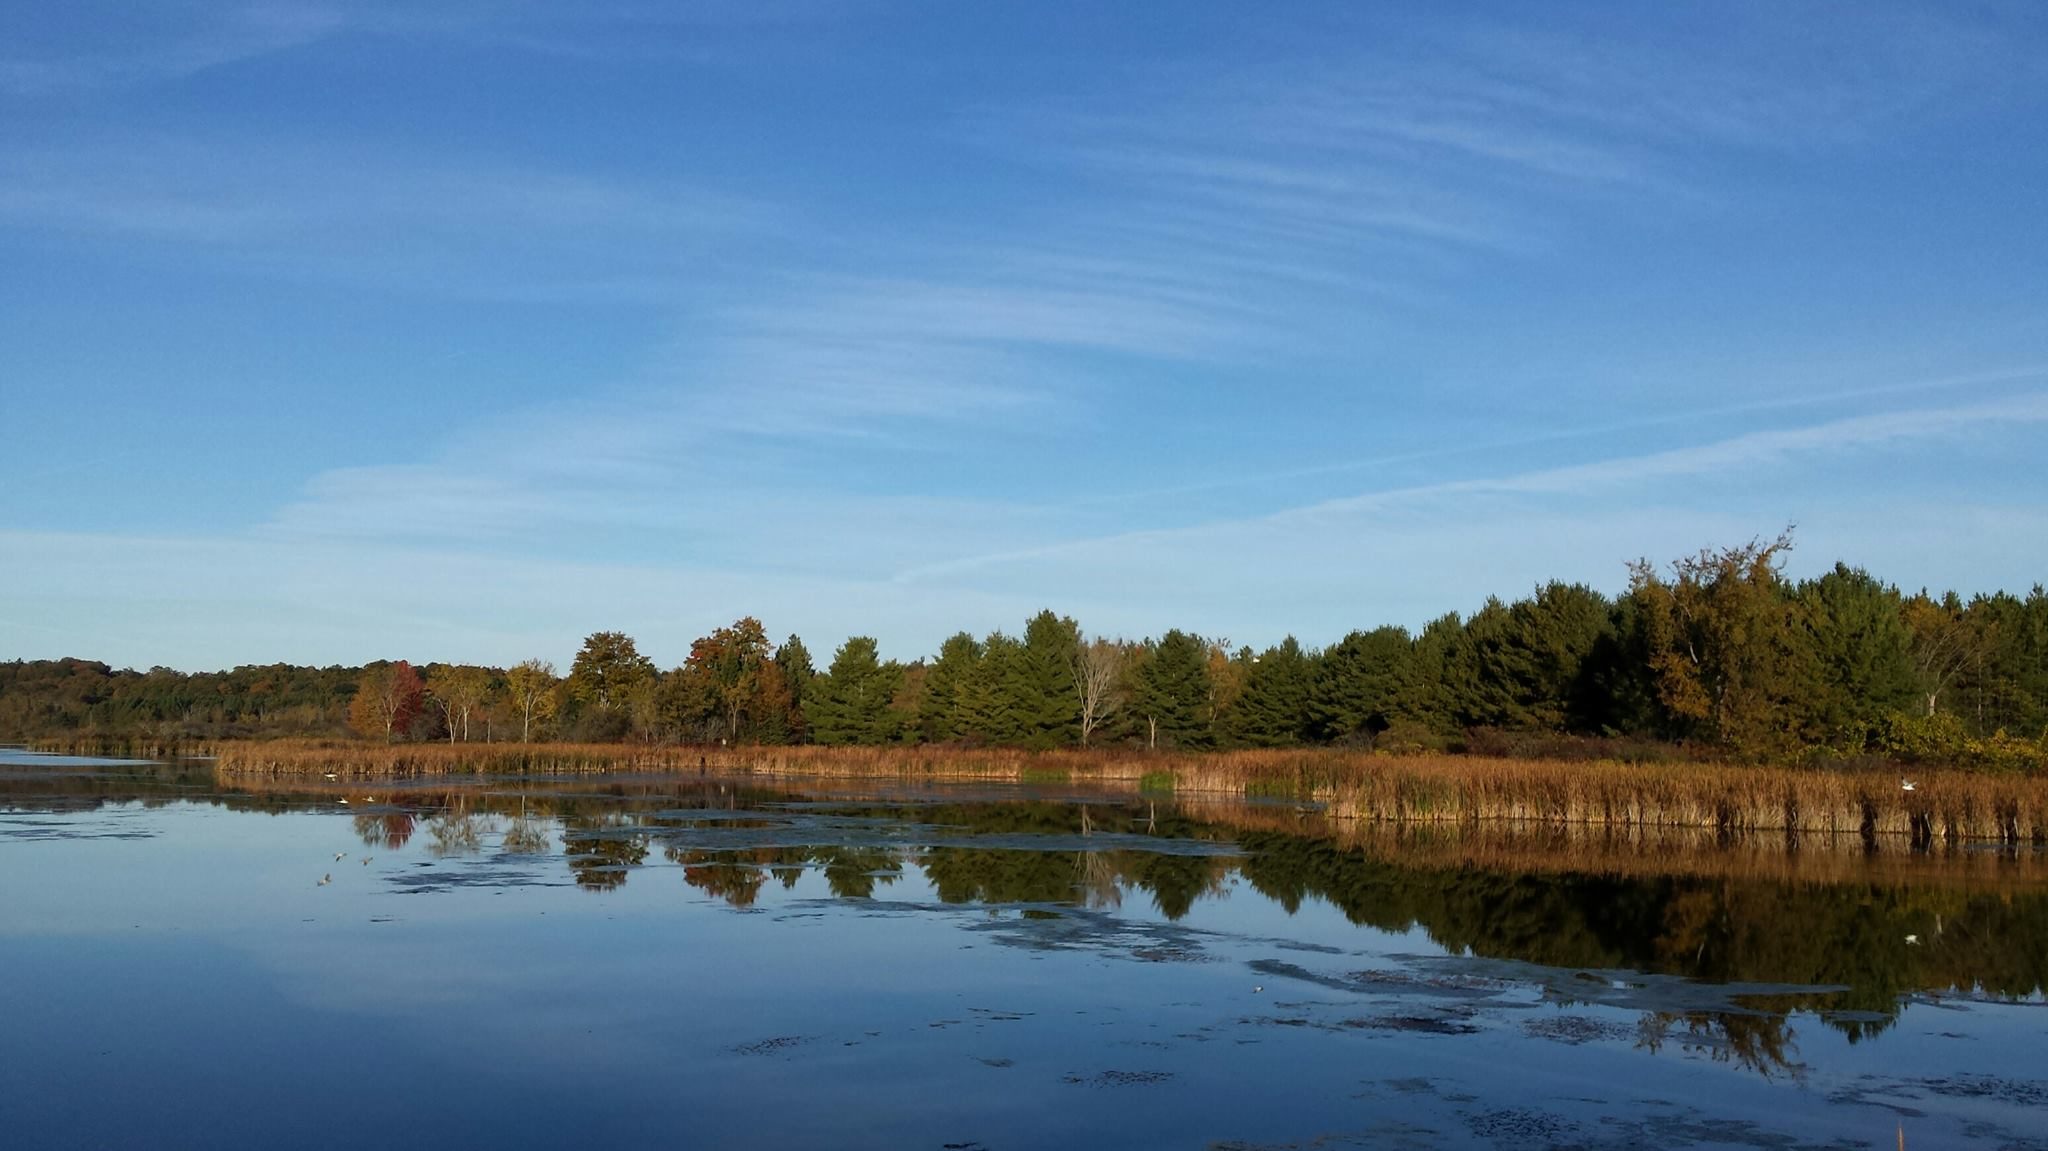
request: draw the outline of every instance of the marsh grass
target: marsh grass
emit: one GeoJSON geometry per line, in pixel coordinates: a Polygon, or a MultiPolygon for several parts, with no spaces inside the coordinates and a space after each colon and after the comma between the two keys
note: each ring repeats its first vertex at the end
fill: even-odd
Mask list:
{"type": "Polygon", "coordinates": [[[339,740],[226,743],[217,749],[217,770],[226,778],[410,779],[456,775],[544,775],[689,771],[844,779],[908,779],[1116,785],[1142,790],[1318,801],[1334,817],[1388,824],[1514,823],[1534,827],[1594,826],[1645,831],[1687,830],[1725,839],[1769,835],[1794,843],[1802,836],[1902,837],[1917,845],[1949,842],[2048,843],[2048,778],[1941,771],[1919,773],[1910,792],[1894,772],[1687,762],[1650,764],[1595,760],[1546,760],[1437,754],[1389,755],[1334,749],[1185,753],[1114,749],[1045,751],[935,747],[846,748],[539,744],[379,744],[339,740]]]}
{"type": "Polygon", "coordinates": [[[169,760],[211,756],[216,746],[212,741],[175,738],[161,738],[141,736],[110,736],[83,734],[57,738],[41,738],[27,741],[24,746],[38,753],[58,755],[169,760]]]}

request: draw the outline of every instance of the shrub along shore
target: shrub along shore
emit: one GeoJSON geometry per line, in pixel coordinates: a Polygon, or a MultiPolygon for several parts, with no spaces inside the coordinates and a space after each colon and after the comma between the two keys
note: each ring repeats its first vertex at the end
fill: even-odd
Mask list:
{"type": "Polygon", "coordinates": [[[1024,751],[1015,749],[639,746],[608,744],[467,745],[273,741],[225,743],[213,749],[222,779],[399,781],[451,776],[674,773],[810,778],[1101,784],[1142,791],[1315,800],[1334,818],[1393,824],[1507,823],[1557,827],[1599,826],[1641,832],[1689,829],[1728,839],[1848,836],[1913,843],[2048,844],[2048,778],[1942,770],[1903,779],[1891,772],[1693,762],[1661,764],[1376,753],[1340,750],[1252,750],[1199,754],[1121,750],[1024,751]]]}

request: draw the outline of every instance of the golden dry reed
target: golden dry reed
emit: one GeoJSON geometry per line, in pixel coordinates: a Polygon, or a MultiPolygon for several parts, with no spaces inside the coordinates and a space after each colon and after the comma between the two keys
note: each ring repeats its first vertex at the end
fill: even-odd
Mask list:
{"type": "Polygon", "coordinates": [[[380,744],[344,741],[223,743],[217,750],[217,769],[224,777],[402,779],[465,774],[512,775],[696,771],[815,778],[891,778],[1115,784],[1164,788],[1183,794],[1285,796],[1322,801],[1334,817],[1392,824],[1512,823],[1554,827],[1597,826],[1643,832],[1689,830],[1729,838],[1763,834],[1905,837],[1919,844],[1940,841],[2048,842],[2048,778],[1941,771],[1912,774],[1707,763],[1640,764],[1441,755],[1394,756],[1334,749],[1174,753],[1124,749],[1045,751],[927,747],[857,748],[532,744],[380,744]]]}

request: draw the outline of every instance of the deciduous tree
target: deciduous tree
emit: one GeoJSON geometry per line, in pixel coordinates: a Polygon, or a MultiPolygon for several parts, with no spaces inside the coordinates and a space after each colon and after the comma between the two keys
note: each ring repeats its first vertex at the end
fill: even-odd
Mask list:
{"type": "Polygon", "coordinates": [[[351,724],[362,734],[381,734],[388,742],[407,732],[424,705],[425,689],[420,677],[405,660],[394,663],[369,665],[363,672],[350,705],[351,724]]]}
{"type": "Polygon", "coordinates": [[[1789,532],[1768,543],[1759,540],[1718,551],[1708,550],[1673,563],[1668,578],[1645,560],[1632,566],[1631,595],[1638,600],[1648,640],[1648,656],[1662,704],[1671,714],[1689,722],[1697,735],[1752,754],[1781,747],[1804,734],[1796,730],[1802,694],[1815,689],[1817,677],[1812,653],[1781,575],[1782,559],[1792,546],[1789,532]]]}
{"type": "Polygon", "coordinates": [[[651,661],[639,653],[633,639],[622,632],[597,632],[588,637],[573,662],[567,682],[568,692],[579,704],[605,712],[624,711],[634,691],[655,677],[655,667],[651,661]]]}
{"type": "Polygon", "coordinates": [[[546,722],[555,712],[559,679],[552,664],[541,659],[528,659],[508,670],[506,674],[507,691],[514,707],[521,716],[521,742],[530,742],[535,724],[546,722]]]}
{"type": "Polygon", "coordinates": [[[471,666],[437,665],[430,669],[426,684],[430,699],[443,715],[451,744],[459,737],[466,742],[469,738],[469,722],[471,715],[487,701],[492,688],[492,673],[487,669],[471,666]]]}
{"type": "Polygon", "coordinates": [[[1112,718],[1124,702],[1124,674],[1128,661],[1128,645],[1121,641],[1097,637],[1084,643],[1077,643],[1071,654],[1073,663],[1072,680],[1079,704],[1078,725],[1081,745],[1088,745],[1096,730],[1112,718]]]}

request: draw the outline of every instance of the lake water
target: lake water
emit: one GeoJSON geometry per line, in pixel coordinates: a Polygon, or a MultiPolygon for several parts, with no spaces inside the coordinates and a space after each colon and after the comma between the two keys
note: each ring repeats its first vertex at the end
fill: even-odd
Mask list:
{"type": "Polygon", "coordinates": [[[458,786],[217,788],[204,766],[142,766],[7,755],[0,779],[0,1136],[6,1147],[820,1147],[940,1148],[1885,1147],[2048,1148],[2048,864],[2036,853],[1887,853],[1423,836],[1364,836],[1299,807],[1008,788],[916,788],[663,777],[497,781],[458,786]]]}

